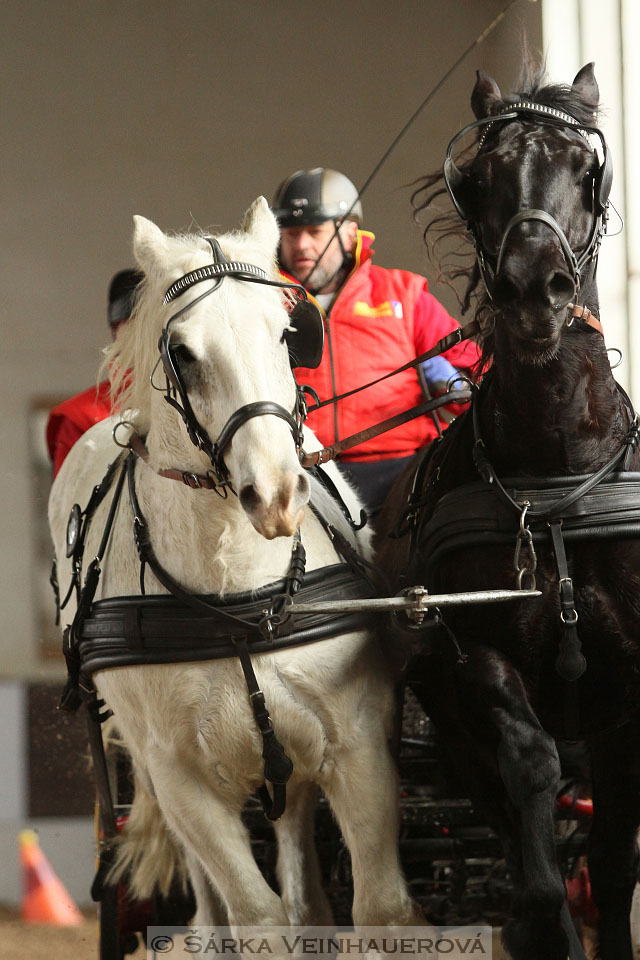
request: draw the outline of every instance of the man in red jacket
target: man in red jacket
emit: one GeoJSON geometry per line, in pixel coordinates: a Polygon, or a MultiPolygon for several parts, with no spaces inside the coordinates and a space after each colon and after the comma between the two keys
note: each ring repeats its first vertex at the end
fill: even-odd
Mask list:
{"type": "MultiPolygon", "coordinates": [[[[458,325],[429,291],[426,279],[408,271],[381,268],[372,263],[374,235],[361,229],[362,209],[356,188],[346,176],[327,167],[295,172],[278,187],[272,206],[281,226],[280,262],[284,276],[302,283],[320,306],[325,328],[325,349],[318,369],[297,368],[298,381],[312,387],[322,401],[374,381],[428,350],[458,325]]],[[[421,403],[427,395],[443,392],[460,371],[467,375],[479,358],[475,344],[466,341],[418,368],[409,370],[309,415],[309,426],[326,446],[421,403]]],[[[419,448],[429,444],[461,408],[455,404],[442,416],[422,416],[345,452],[341,460],[372,512],[381,505],[393,481],[419,448]]]]}
{"type": "MultiPolygon", "coordinates": [[[[104,381],[72,397],[53,408],[50,412],[46,428],[46,439],[55,477],[71,447],[94,424],[108,417],[111,412],[110,386],[108,381],[104,381]]],[[[134,292],[142,277],[141,273],[130,268],[116,273],[110,283],[108,294],[108,310],[107,315],[112,337],[117,338],[119,329],[129,318],[132,312],[134,292]]]]}

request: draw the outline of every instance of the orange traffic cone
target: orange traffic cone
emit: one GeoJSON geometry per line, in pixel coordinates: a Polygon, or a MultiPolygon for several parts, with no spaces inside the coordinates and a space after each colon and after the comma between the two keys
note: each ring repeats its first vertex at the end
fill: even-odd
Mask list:
{"type": "Polygon", "coordinates": [[[58,926],[74,926],[82,922],[82,916],[65,887],[39,846],[37,834],[32,830],[24,830],[19,835],[20,860],[23,872],[23,893],[21,914],[24,922],[35,924],[46,924],[58,926]]]}

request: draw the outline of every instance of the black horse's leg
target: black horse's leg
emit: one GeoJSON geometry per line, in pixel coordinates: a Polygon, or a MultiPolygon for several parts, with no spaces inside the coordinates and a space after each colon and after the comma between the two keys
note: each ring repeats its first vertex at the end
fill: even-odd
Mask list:
{"type": "Polygon", "coordinates": [[[630,909],[637,877],[639,855],[636,837],[640,819],[640,724],[637,720],[609,734],[591,742],[594,814],[589,840],[589,852],[588,859],[593,897],[600,914],[599,931],[599,956],[604,960],[632,960],[632,944],[630,924],[630,909]]]}
{"type": "Polygon", "coordinates": [[[554,741],[542,728],[526,700],[523,689],[521,697],[512,681],[512,696],[510,705],[494,707],[493,716],[500,735],[497,752],[498,765],[508,795],[516,811],[521,844],[522,870],[522,886],[518,894],[518,916],[508,921],[503,930],[503,941],[515,960],[566,960],[569,948],[569,939],[561,921],[561,913],[565,899],[565,889],[556,863],[554,823],[555,800],[560,774],[560,766],[554,741]]]}
{"type": "Polygon", "coordinates": [[[555,798],[560,774],[560,766],[554,741],[542,728],[530,705],[519,673],[496,650],[475,643],[464,646],[469,659],[466,665],[454,669],[442,656],[425,657],[421,684],[411,684],[439,729],[443,731],[450,749],[455,749],[463,777],[472,777],[483,799],[488,801],[502,821],[499,826],[514,873],[514,916],[504,926],[503,940],[514,960],[566,960],[569,953],[569,939],[560,919],[566,891],[556,861],[554,831],[555,798]]]}

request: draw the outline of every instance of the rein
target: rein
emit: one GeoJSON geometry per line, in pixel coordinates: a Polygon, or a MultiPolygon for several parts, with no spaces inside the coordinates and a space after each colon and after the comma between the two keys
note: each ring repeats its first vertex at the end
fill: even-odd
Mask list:
{"type": "MultiPolygon", "coordinates": [[[[471,392],[462,390],[452,390],[437,398],[431,399],[318,451],[310,453],[301,450],[300,461],[303,467],[311,467],[333,460],[343,452],[370,439],[449,403],[467,403],[471,398],[471,392]]],[[[453,346],[470,338],[480,332],[480,325],[476,319],[464,326],[457,328],[439,341],[429,350],[395,370],[369,383],[308,407],[308,414],[358,393],[405,370],[416,367],[425,361],[441,354],[453,346]]],[[[569,304],[570,313],[566,321],[568,327],[577,319],[604,335],[602,325],[586,306],[569,304]]]]}
{"type": "MultiPolygon", "coordinates": [[[[301,464],[305,467],[315,466],[334,459],[344,451],[420,416],[450,402],[465,403],[472,397],[468,391],[452,390],[440,397],[428,400],[351,436],[312,453],[301,452],[300,456],[301,464]]],[[[339,395],[317,403],[309,407],[307,412],[311,413],[323,407],[337,402],[362,391],[408,369],[415,368],[427,360],[439,355],[454,346],[476,335],[480,330],[479,323],[475,320],[462,327],[458,327],[437,342],[434,346],[411,361],[373,381],[339,395]]]]}

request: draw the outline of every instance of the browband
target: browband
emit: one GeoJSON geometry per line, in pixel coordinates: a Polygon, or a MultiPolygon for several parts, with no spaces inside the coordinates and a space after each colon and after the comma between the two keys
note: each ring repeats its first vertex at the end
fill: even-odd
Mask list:
{"type": "Polygon", "coordinates": [[[493,123],[505,119],[512,119],[508,115],[523,111],[544,115],[553,120],[557,120],[574,128],[591,145],[586,132],[590,127],[584,127],[571,115],[555,108],[529,101],[518,101],[517,103],[511,104],[489,118],[489,121],[478,143],[477,151],[481,149],[493,123]]]}
{"type": "Polygon", "coordinates": [[[171,285],[166,292],[163,299],[163,305],[170,303],[186,289],[201,281],[230,274],[258,278],[262,280],[268,280],[268,274],[260,268],[250,263],[234,261],[224,261],[209,264],[185,274],[171,285]]]}

